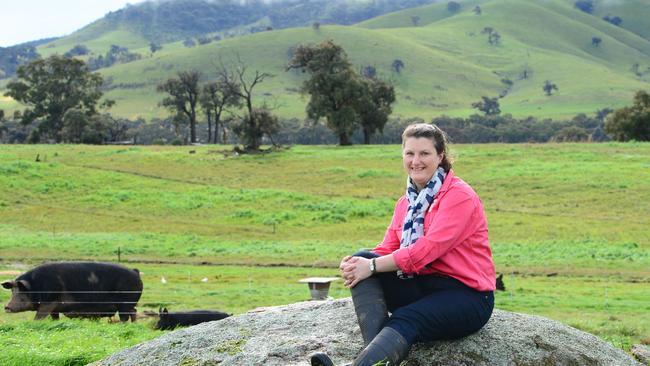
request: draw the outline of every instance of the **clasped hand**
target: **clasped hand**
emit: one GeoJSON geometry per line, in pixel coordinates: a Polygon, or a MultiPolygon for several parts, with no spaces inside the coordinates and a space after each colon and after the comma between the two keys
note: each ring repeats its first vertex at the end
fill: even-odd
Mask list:
{"type": "Polygon", "coordinates": [[[351,256],[346,256],[341,260],[340,267],[341,273],[344,280],[344,285],[349,288],[355,287],[357,283],[371,276],[370,265],[370,259],[365,258],[361,257],[351,256]]]}

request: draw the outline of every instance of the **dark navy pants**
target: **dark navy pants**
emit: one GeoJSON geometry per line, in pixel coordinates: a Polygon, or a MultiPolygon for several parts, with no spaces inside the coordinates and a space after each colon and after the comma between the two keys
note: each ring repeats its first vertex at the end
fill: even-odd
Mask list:
{"type": "MultiPolygon", "coordinates": [[[[395,272],[384,272],[373,275],[381,281],[387,308],[392,314],[384,326],[391,327],[402,335],[409,344],[439,340],[459,338],[474,333],[483,327],[491,316],[494,304],[493,291],[481,292],[471,288],[456,279],[434,275],[428,275],[416,276],[411,279],[399,279],[395,272]]],[[[353,255],[367,258],[380,257],[375,253],[363,251],[353,255]]]]}

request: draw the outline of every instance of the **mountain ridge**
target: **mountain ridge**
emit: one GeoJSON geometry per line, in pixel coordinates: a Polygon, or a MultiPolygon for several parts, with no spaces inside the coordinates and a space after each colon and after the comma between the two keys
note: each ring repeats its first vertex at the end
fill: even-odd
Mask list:
{"type": "MultiPolygon", "coordinates": [[[[90,50],[95,55],[114,42],[142,55],[142,59],[126,64],[118,64],[99,70],[107,81],[107,97],[118,101],[112,112],[121,117],[150,119],[166,117],[169,113],[156,104],[163,96],[155,92],[156,84],[187,68],[203,71],[205,80],[215,76],[215,63],[220,59],[231,59],[238,53],[251,69],[274,73],[276,77],[259,85],[256,95],[257,103],[266,102],[278,106],[276,113],[284,118],[304,118],[305,99],[297,91],[305,76],[284,72],[291,48],[303,43],[315,44],[329,38],[343,45],[356,68],[374,66],[379,77],[393,82],[398,93],[394,113],[402,117],[425,117],[442,114],[465,116],[474,113],[471,104],[482,96],[499,97],[503,112],[519,116],[567,118],[580,113],[592,113],[604,107],[617,108],[630,103],[634,91],[650,87],[650,42],[641,35],[624,27],[637,28],[625,13],[617,12],[623,19],[623,28],[606,22],[596,12],[611,14],[601,2],[596,2],[595,14],[587,14],[572,6],[573,1],[551,0],[526,2],[507,0],[470,0],[461,2],[459,11],[449,11],[449,2],[438,2],[389,13],[349,26],[325,25],[299,28],[273,29],[208,42],[185,48],[182,41],[163,43],[163,50],[151,53],[146,39],[127,30],[114,28],[107,34],[89,26],[97,36],[90,50]],[[560,90],[548,96],[541,89],[546,79],[556,83],[560,90]],[[497,44],[490,44],[484,31],[491,28],[502,36],[497,44]],[[398,59],[404,62],[405,68],[397,73],[390,64],[398,59]],[[477,5],[481,10],[480,15],[475,14],[477,5]],[[411,18],[419,16],[418,24],[411,18]],[[593,38],[601,39],[596,45],[593,38]]],[[[41,54],[61,53],[83,36],[83,32],[37,47],[41,54]]],[[[0,98],[0,108],[10,109],[19,107],[15,102],[0,98]]],[[[650,0],[634,0],[641,9],[650,9],[650,0]]],[[[624,8],[611,7],[617,11],[624,8]]]]}

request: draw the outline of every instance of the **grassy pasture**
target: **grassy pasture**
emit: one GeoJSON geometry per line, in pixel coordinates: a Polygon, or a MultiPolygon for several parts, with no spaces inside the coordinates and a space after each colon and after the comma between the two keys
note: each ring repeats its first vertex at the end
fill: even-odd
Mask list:
{"type": "MultiPolygon", "coordinates": [[[[0,281],[43,261],[68,259],[117,260],[118,247],[123,261],[142,271],[145,290],[138,311],[167,306],[171,309],[218,309],[237,314],[258,307],[302,301],[309,296],[305,285],[296,281],[305,276],[335,276],[339,257],[380,241],[404,184],[399,146],[295,146],[283,151],[253,156],[231,156],[225,146],[175,147],[137,147],[50,145],[0,146],[0,281]]],[[[472,185],[482,198],[488,215],[491,241],[498,272],[504,273],[507,291],[497,294],[497,308],[546,316],[593,333],[626,350],[631,344],[650,341],[650,188],[650,143],[609,144],[453,145],[456,173],[472,185]]],[[[31,344],[30,350],[10,346],[0,356],[0,364],[69,365],[83,364],[162,333],[151,330],[152,319],[126,325],[87,321],[32,322],[33,313],[0,314],[0,333],[14,345],[31,344]]],[[[329,295],[336,297],[349,296],[340,283],[334,283],[329,295]]],[[[0,301],[7,302],[9,291],[0,291],[0,301]]]]}

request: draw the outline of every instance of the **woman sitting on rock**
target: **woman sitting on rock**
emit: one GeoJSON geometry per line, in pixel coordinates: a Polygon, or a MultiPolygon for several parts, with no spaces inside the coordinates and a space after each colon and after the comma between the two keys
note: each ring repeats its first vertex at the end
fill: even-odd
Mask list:
{"type": "MultiPolygon", "coordinates": [[[[407,127],[402,136],[402,154],[404,167],[408,175],[406,195],[398,199],[390,225],[381,244],[369,252],[363,251],[343,258],[340,267],[346,285],[350,289],[365,348],[353,362],[353,366],[398,365],[407,357],[411,345],[415,343],[463,337],[478,331],[486,324],[492,313],[494,303],[495,271],[488,239],[488,227],[482,203],[472,188],[454,174],[448,154],[448,143],[446,134],[436,126],[427,124],[415,124],[407,127]]],[[[311,358],[312,366],[334,366],[327,354],[316,353],[311,358]]]]}

